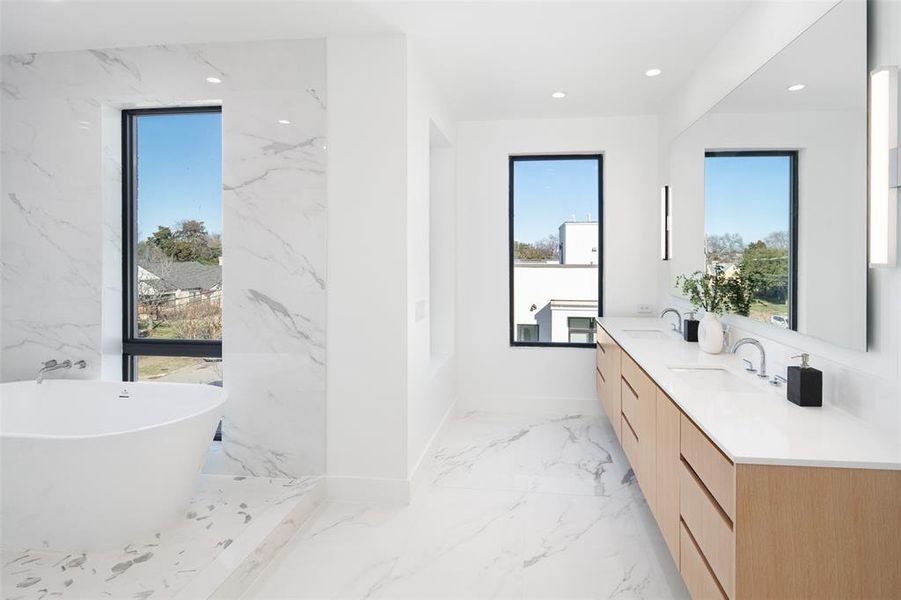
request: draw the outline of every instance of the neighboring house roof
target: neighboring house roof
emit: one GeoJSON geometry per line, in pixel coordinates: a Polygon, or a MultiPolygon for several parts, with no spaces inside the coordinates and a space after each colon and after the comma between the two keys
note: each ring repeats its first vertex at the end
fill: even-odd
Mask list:
{"type": "Polygon", "coordinates": [[[140,283],[148,286],[159,292],[196,289],[209,290],[220,287],[222,280],[222,265],[207,265],[197,262],[167,262],[139,261],[138,266],[147,272],[148,276],[139,276],[140,283]]]}

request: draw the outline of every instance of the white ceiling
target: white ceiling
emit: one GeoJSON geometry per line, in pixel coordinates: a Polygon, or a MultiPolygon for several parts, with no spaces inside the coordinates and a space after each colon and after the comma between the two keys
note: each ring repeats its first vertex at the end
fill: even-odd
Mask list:
{"type": "Polygon", "coordinates": [[[61,0],[55,2],[4,0],[0,6],[0,48],[4,54],[166,44],[320,37],[334,34],[403,33],[421,54],[431,75],[457,119],[479,119],[657,113],[705,55],[749,6],[751,0],[563,1],[520,2],[515,1],[448,2],[440,1],[376,2],[202,1],[198,2],[61,0]],[[647,79],[643,72],[652,67],[662,68],[663,75],[647,79]],[[567,99],[553,100],[549,95],[558,89],[567,92],[567,99]]]}

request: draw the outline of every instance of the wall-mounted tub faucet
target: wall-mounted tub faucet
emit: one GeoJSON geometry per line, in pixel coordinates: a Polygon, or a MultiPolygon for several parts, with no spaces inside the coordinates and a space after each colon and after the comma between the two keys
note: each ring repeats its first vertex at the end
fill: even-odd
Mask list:
{"type": "Polygon", "coordinates": [[[83,360],[76,361],[73,366],[72,360],[66,360],[60,363],[54,359],[52,359],[42,363],[42,367],[38,372],[36,379],[36,384],[41,384],[46,373],[62,369],[69,369],[73,367],[80,369],[86,368],[86,362],[83,360]]]}
{"type": "Polygon", "coordinates": [[[682,319],[681,315],[677,309],[673,308],[665,308],[660,314],[660,318],[663,318],[666,314],[671,313],[676,315],[678,321],[678,325],[673,324],[673,329],[681,334],[682,332],[682,319]]]}
{"type": "MultiPolygon", "coordinates": [[[[739,348],[745,345],[752,345],[758,349],[760,353],[760,365],[758,377],[763,378],[767,378],[766,367],[766,360],[765,351],[761,343],[757,340],[753,338],[742,338],[735,342],[732,347],[731,352],[736,353],[739,348]]],[[[753,367],[749,364],[748,372],[753,372],[753,367]]]]}

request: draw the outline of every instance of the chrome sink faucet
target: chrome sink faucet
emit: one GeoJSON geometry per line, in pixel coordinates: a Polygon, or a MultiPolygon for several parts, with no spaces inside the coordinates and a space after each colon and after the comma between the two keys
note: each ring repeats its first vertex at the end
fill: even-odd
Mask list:
{"type": "Polygon", "coordinates": [[[674,324],[672,325],[673,330],[681,334],[682,332],[682,319],[681,315],[677,309],[673,308],[665,308],[660,314],[661,320],[666,314],[671,313],[676,315],[678,321],[678,325],[674,324]]]}
{"type": "MultiPolygon", "coordinates": [[[[761,343],[757,340],[753,338],[742,338],[735,342],[732,347],[731,351],[734,355],[743,345],[751,345],[757,348],[760,353],[760,367],[758,377],[763,378],[767,378],[766,367],[766,360],[765,351],[761,343]]],[[[747,371],[754,372],[754,370],[749,361],[745,360],[749,365],[747,371]]]]}
{"type": "MultiPolygon", "coordinates": [[[[41,384],[46,373],[62,369],[71,369],[73,365],[72,361],[67,359],[61,363],[53,359],[52,359],[42,363],[42,367],[38,372],[36,379],[36,384],[41,384]]],[[[79,360],[74,363],[75,368],[83,369],[87,366],[85,360],[79,360]]]]}

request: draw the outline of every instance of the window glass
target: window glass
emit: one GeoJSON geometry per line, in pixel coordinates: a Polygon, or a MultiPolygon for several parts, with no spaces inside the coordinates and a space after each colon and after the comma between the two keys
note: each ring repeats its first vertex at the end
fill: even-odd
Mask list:
{"type": "Polygon", "coordinates": [[[217,358],[179,357],[163,356],[138,356],[134,358],[137,363],[137,381],[152,381],[182,383],[198,383],[222,386],[222,367],[221,359],[217,358]]]}
{"type": "Polygon", "coordinates": [[[567,321],[575,317],[590,321],[599,315],[599,266],[602,259],[601,224],[602,157],[598,155],[528,156],[510,158],[511,192],[511,303],[512,344],[589,344],[593,338],[589,335],[571,335],[567,321]]]}
{"type": "Polygon", "coordinates": [[[222,262],[221,133],[221,114],[217,112],[141,114],[134,117],[135,212],[136,226],[134,273],[137,293],[135,311],[136,336],[142,338],[188,339],[221,340],[222,262]]]}
{"type": "Polygon", "coordinates": [[[595,343],[595,322],[594,318],[571,317],[568,319],[569,341],[572,343],[595,343]]]}
{"type": "Polygon", "coordinates": [[[221,355],[222,351],[222,152],[221,111],[219,107],[123,110],[123,146],[127,155],[123,167],[124,190],[123,205],[123,260],[129,279],[123,287],[123,380],[194,383],[222,385],[221,355]]]}
{"type": "Polygon", "coordinates": [[[745,309],[738,310],[752,319],[795,330],[794,313],[797,275],[794,268],[796,208],[794,200],[797,163],[797,154],[793,152],[760,152],[707,153],[705,160],[705,248],[706,266],[709,273],[719,268],[728,277],[741,277],[733,281],[746,281],[749,301],[745,309]]]}
{"type": "Polygon", "coordinates": [[[539,330],[538,325],[517,325],[517,339],[521,341],[532,342],[539,342],[539,330]]]}

